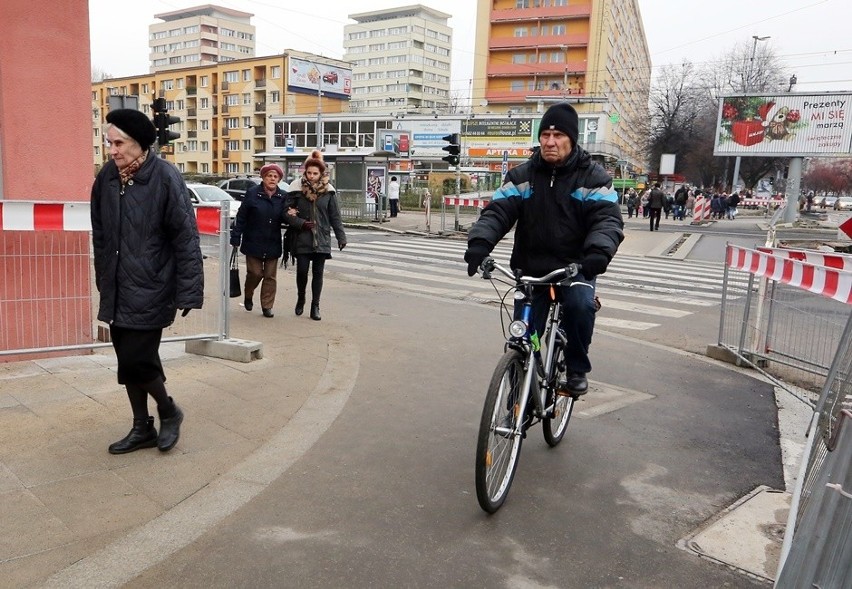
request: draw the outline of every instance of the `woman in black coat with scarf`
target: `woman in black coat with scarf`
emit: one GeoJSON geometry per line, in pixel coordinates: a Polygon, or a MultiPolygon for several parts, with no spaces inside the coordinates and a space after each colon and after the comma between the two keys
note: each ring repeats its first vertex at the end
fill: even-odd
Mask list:
{"type": "Polygon", "coordinates": [[[309,269],[312,269],[310,318],[317,321],[321,320],[319,305],[323,284],[323,277],[325,261],[331,258],[331,247],[330,234],[333,229],[340,251],[346,246],[346,237],[334,188],[329,182],[321,152],[315,149],[305,162],[303,175],[292,182],[289,187],[287,208],[295,208],[297,212],[296,216],[286,215],[285,221],[296,233],[292,251],[296,260],[297,301],[295,308],[295,315],[302,315],[304,308],[309,269]]]}

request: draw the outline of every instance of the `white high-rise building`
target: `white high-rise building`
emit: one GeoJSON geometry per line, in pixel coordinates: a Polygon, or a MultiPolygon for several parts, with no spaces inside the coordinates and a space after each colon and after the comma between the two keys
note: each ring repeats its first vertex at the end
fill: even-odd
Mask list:
{"type": "Polygon", "coordinates": [[[154,15],[154,18],[163,21],[149,25],[150,69],[151,73],[189,67],[204,66],[233,60],[255,57],[255,28],[250,21],[253,14],[208,4],[200,6],[154,15]]]}
{"type": "Polygon", "coordinates": [[[348,15],[357,23],[344,26],[344,60],[353,64],[353,76],[350,109],[354,112],[393,112],[447,113],[450,109],[452,29],[446,24],[451,15],[420,5],[402,7],[348,15]]]}

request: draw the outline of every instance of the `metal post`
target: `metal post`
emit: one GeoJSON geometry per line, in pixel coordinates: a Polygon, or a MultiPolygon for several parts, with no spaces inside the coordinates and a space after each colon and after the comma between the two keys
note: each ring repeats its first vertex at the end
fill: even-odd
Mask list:
{"type": "Polygon", "coordinates": [[[798,203],[800,188],[803,161],[803,157],[794,157],[789,159],[788,172],[788,176],[786,186],[786,207],[784,211],[784,223],[790,223],[795,221],[798,208],[798,203]]]}
{"type": "Polygon", "coordinates": [[[731,245],[729,242],[726,246],[726,261],[723,274],[722,294],[720,312],[720,320],[718,340],[719,347],[723,345],[724,330],[726,315],[729,272],[729,266],[727,262],[730,255],[731,245]]]}
{"type": "Polygon", "coordinates": [[[229,211],[230,207],[228,201],[222,201],[220,207],[219,257],[220,265],[219,279],[221,296],[220,319],[220,325],[219,340],[229,338],[230,327],[229,322],[230,276],[229,251],[229,211]]]}

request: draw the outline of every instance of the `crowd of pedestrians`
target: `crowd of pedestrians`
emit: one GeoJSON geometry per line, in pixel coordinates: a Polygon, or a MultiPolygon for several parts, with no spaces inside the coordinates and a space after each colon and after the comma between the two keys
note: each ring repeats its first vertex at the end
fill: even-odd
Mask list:
{"type": "Polygon", "coordinates": [[[653,185],[645,189],[640,193],[631,187],[625,194],[624,201],[627,211],[628,219],[635,217],[649,219],[649,230],[654,231],[659,229],[659,220],[663,217],[668,220],[670,214],[674,221],[692,220],[697,199],[702,196],[710,209],[710,219],[736,219],[738,207],[743,198],[748,198],[747,192],[743,191],[730,193],[711,189],[702,189],[683,184],[678,187],[673,194],[664,191],[658,182],[653,185]]]}

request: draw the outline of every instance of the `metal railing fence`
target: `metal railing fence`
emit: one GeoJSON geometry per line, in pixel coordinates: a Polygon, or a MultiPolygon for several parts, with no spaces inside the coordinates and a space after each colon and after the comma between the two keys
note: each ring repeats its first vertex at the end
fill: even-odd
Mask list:
{"type": "MultiPolygon", "coordinates": [[[[6,279],[0,290],[0,314],[3,326],[0,330],[0,358],[36,354],[64,353],[110,346],[107,326],[97,321],[99,296],[95,283],[90,227],[88,223],[88,203],[35,203],[20,201],[4,201],[0,210],[3,225],[0,229],[0,266],[6,279]],[[38,216],[46,211],[58,221],[43,229],[38,222],[38,216]],[[78,222],[72,227],[61,220],[73,206],[78,222]]],[[[221,207],[198,207],[196,214],[201,235],[205,284],[203,308],[183,317],[179,314],[174,323],[163,331],[163,341],[220,340],[228,337],[229,327],[227,288],[228,284],[228,208],[226,203],[221,207]]]]}

